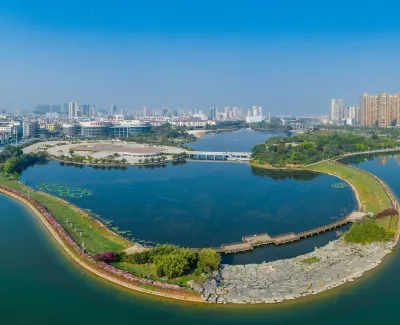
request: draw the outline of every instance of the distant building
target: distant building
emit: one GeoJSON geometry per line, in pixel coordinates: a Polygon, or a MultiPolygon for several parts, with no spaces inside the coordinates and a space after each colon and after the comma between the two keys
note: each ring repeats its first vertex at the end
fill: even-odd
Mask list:
{"type": "Polygon", "coordinates": [[[211,107],[210,110],[210,120],[215,120],[217,115],[217,111],[216,107],[211,107]]]}
{"type": "Polygon", "coordinates": [[[331,120],[336,123],[339,123],[344,117],[343,118],[344,108],[344,103],[342,99],[332,99],[331,104],[331,120]]]}
{"type": "Polygon", "coordinates": [[[365,93],[361,95],[360,102],[360,125],[371,126],[375,125],[384,127],[400,125],[400,94],[391,95],[385,92],[382,92],[377,95],[370,95],[365,93]]]}
{"type": "Polygon", "coordinates": [[[78,115],[78,108],[79,110],[78,103],[75,101],[71,101],[69,102],[68,103],[68,113],[69,119],[72,119],[77,117],[78,115]]]}
{"type": "Polygon", "coordinates": [[[35,112],[39,114],[45,114],[50,112],[50,105],[46,104],[41,104],[36,106],[36,110],[35,112]]]}
{"type": "Polygon", "coordinates": [[[119,137],[126,137],[140,134],[144,134],[149,132],[151,127],[150,123],[145,121],[131,120],[124,120],[120,121],[96,121],[80,122],[80,135],[86,137],[104,137],[108,136],[119,137]]]}
{"type": "Polygon", "coordinates": [[[39,125],[38,121],[32,121],[27,120],[23,121],[23,137],[26,138],[33,138],[38,136],[39,134],[39,125]]]}
{"type": "Polygon", "coordinates": [[[83,104],[85,105],[81,105],[80,108],[81,116],[86,117],[92,116],[91,115],[91,106],[87,104],[83,104]]]}
{"type": "Polygon", "coordinates": [[[67,136],[72,137],[76,136],[76,131],[77,129],[75,124],[63,124],[62,127],[62,133],[66,135],[67,136]]]}
{"type": "Polygon", "coordinates": [[[55,104],[51,106],[50,112],[53,113],[61,113],[61,105],[57,105],[55,104]]]}

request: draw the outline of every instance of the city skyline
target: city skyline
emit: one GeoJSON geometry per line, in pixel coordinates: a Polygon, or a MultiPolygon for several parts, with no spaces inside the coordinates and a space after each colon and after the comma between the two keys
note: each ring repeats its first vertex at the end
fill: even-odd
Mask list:
{"type": "Polygon", "coordinates": [[[385,19],[376,16],[373,6],[352,4],[342,1],[335,2],[335,8],[343,8],[340,20],[334,19],[337,11],[323,8],[312,0],[308,5],[296,3],[286,6],[277,2],[251,1],[251,5],[244,6],[238,1],[216,3],[204,0],[194,9],[181,1],[174,5],[162,2],[133,4],[123,0],[113,5],[107,5],[92,1],[69,1],[67,5],[46,0],[34,5],[28,0],[8,1],[0,3],[0,41],[6,45],[0,55],[3,78],[0,82],[0,109],[32,109],[39,103],[62,103],[71,99],[80,103],[96,103],[96,107],[107,108],[114,103],[120,108],[166,107],[208,110],[212,105],[221,108],[228,106],[247,107],[258,105],[276,114],[328,114],[330,98],[341,98],[351,105],[357,105],[362,92],[377,93],[384,90],[390,93],[398,93],[395,76],[400,72],[397,61],[400,48],[396,43],[400,25],[394,10],[385,15],[385,19]],[[355,21],[354,17],[360,15],[361,9],[364,19],[355,21]],[[373,18],[374,25],[366,24],[373,18]]]}

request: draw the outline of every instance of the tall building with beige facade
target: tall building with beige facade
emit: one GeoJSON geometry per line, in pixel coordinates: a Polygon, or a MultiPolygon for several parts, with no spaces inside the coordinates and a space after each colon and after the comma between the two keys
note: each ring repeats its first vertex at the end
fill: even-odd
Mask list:
{"type": "Polygon", "coordinates": [[[384,127],[400,125],[400,94],[391,95],[385,92],[382,92],[377,95],[370,95],[365,93],[361,95],[360,102],[360,124],[366,126],[371,126],[375,125],[384,127]]]}

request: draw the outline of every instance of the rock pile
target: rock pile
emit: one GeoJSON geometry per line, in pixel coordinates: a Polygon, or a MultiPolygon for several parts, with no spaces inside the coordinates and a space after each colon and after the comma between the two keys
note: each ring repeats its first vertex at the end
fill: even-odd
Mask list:
{"type": "Polygon", "coordinates": [[[221,265],[218,275],[207,280],[203,285],[202,296],[205,301],[216,303],[236,303],[240,304],[251,303],[274,303],[318,293],[340,285],[355,278],[359,277],[365,272],[380,264],[384,256],[392,251],[395,243],[373,243],[368,245],[350,244],[337,240],[331,242],[327,245],[318,249],[311,253],[294,258],[259,264],[237,265],[221,265]]]}

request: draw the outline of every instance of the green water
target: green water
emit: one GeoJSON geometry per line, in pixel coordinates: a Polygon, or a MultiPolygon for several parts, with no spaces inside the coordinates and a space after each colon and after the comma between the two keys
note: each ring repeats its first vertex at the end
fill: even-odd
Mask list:
{"type": "Polygon", "coordinates": [[[0,201],[2,209],[0,235],[0,323],[5,325],[30,324],[137,324],[187,324],[196,325],[269,323],[270,324],[306,324],[320,322],[327,324],[396,324],[398,296],[400,289],[400,282],[397,275],[400,269],[400,259],[397,253],[374,274],[344,288],[310,299],[270,306],[237,306],[197,305],[165,300],[133,293],[102,281],[88,274],[72,264],[64,254],[60,252],[55,243],[47,234],[46,230],[38,223],[35,216],[18,203],[2,195],[0,201]]]}
{"type": "MultiPolygon", "coordinates": [[[[276,305],[244,306],[198,305],[170,301],[133,293],[105,282],[88,274],[72,264],[60,250],[34,216],[19,203],[0,194],[0,324],[10,325],[19,324],[159,324],[189,324],[193,325],[236,324],[366,324],[398,324],[398,307],[400,287],[398,276],[400,269],[400,258],[397,252],[391,254],[381,266],[355,282],[314,297],[276,305]]],[[[379,175],[392,189],[396,195],[400,196],[399,167],[393,158],[384,166],[378,165],[378,159],[359,164],[358,166],[365,169],[379,171],[379,175]]]]}

